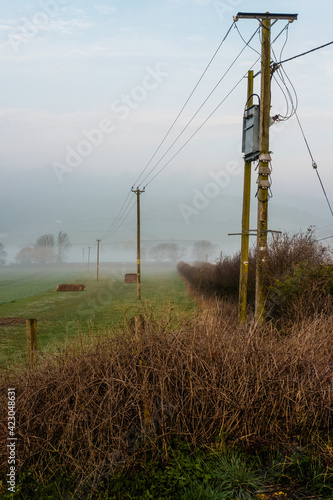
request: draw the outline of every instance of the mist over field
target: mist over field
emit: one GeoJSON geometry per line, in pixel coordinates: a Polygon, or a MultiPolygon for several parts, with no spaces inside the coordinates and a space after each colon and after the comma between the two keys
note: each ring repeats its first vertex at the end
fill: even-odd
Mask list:
{"type": "MultiPolygon", "coordinates": [[[[243,187],[242,120],[246,98],[246,71],[253,65],[256,72],[260,41],[255,36],[249,46],[243,45],[257,27],[257,21],[240,20],[230,32],[207,73],[203,72],[239,9],[262,10],[262,2],[253,0],[250,7],[245,1],[176,0],[154,3],[122,2],[101,0],[93,5],[85,0],[67,2],[54,1],[34,4],[21,2],[4,6],[0,32],[0,59],[4,74],[0,124],[2,139],[0,202],[0,239],[7,253],[7,264],[14,263],[16,254],[24,247],[33,245],[40,235],[64,231],[73,243],[66,261],[81,262],[89,247],[96,249],[96,239],[101,239],[101,258],[109,261],[136,260],[135,253],[128,249],[136,237],[136,216],[134,208],[121,219],[116,231],[108,233],[132,186],[148,183],[142,202],[142,245],[174,242],[190,249],[196,240],[207,240],[216,245],[215,259],[222,252],[228,256],[240,250],[240,237],[227,234],[240,232],[243,187]],[[202,75],[197,91],[187,100],[202,75]],[[239,83],[224,102],[224,97],[239,83]],[[237,165],[230,174],[230,164],[237,165]]],[[[269,202],[269,229],[279,231],[304,231],[311,226],[319,239],[331,236],[332,217],[295,116],[270,127],[272,158],[272,197],[269,202]]],[[[332,110],[327,104],[332,91],[332,48],[328,47],[284,64],[286,88],[272,78],[272,115],[286,116],[295,105],[329,200],[333,189],[329,146],[331,134],[332,110]]],[[[274,27],[273,59],[294,57],[301,47],[310,50],[326,42],[325,33],[329,33],[329,16],[314,24],[313,3],[306,1],[294,7],[300,16],[285,31],[281,20],[274,27]]],[[[251,198],[251,226],[256,228],[256,171],[253,167],[251,198]]],[[[279,2],[279,9],[291,10],[290,1],[279,2]]],[[[327,2],[321,0],[315,9],[327,11],[327,2]]],[[[255,92],[259,94],[259,78],[255,78],[255,92]]]]}

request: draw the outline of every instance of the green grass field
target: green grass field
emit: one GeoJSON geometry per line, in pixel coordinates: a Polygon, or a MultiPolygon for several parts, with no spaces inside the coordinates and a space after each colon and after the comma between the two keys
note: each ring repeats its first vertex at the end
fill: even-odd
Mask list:
{"type": "MultiPolygon", "coordinates": [[[[142,301],[137,301],[136,284],[124,284],[124,272],[128,272],[122,265],[102,265],[98,283],[95,272],[83,272],[80,266],[55,269],[41,269],[37,268],[21,269],[1,269],[0,280],[0,318],[17,317],[38,319],[38,352],[45,355],[56,354],[80,335],[93,336],[108,331],[121,329],[131,317],[143,310],[148,314],[153,314],[155,318],[169,314],[171,318],[192,312],[195,306],[186,293],[184,284],[173,269],[156,270],[153,266],[142,267],[142,301]],[[82,283],[87,286],[83,292],[55,292],[57,283],[82,283]]],[[[26,333],[25,324],[0,327],[0,368],[26,362],[26,333]]]]}

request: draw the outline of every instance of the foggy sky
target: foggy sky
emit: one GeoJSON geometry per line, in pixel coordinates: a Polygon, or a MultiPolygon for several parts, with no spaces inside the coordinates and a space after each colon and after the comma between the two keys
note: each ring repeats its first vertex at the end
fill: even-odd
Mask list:
{"type": "MultiPolygon", "coordinates": [[[[0,111],[1,143],[0,167],[2,175],[0,203],[1,216],[0,237],[12,261],[21,247],[32,246],[40,234],[67,231],[73,246],[69,259],[79,259],[83,248],[93,247],[101,237],[104,259],[120,258],[115,249],[136,238],[136,214],[134,209],[115,234],[109,236],[107,232],[132,186],[151,158],[191,92],[238,11],[274,11],[299,14],[298,20],[290,25],[282,60],[330,41],[330,14],[333,7],[322,0],[314,5],[312,1],[164,0],[159,2],[126,0],[98,1],[91,3],[86,0],[42,0],[6,3],[2,6],[0,24],[0,60],[3,74],[0,111]]],[[[217,112],[149,185],[142,197],[142,239],[147,242],[176,241],[190,245],[196,240],[207,239],[217,245],[217,253],[232,254],[240,248],[240,239],[227,233],[240,231],[243,181],[241,143],[242,116],[246,99],[246,82],[245,78],[217,112]]],[[[285,231],[299,231],[315,224],[318,239],[333,234],[333,221],[296,120],[292,119],[271,127],[273,197],[269,203],[269,229],[285,231]]],[[[333,45],[285,64],[284,68],[297,92],[299,116],[329,198],[333,203],[333,179],[330,155],[332,113],[333,45]]],[[[245,44],[234,27],[206,75],[146,172],[159,160],[194,114],[245,44]]],[[[257,34],[215,92],[147,181],[178,151],[259,57],[260,41],[257,34]]],[[[273,80],[272,87],[272,115],[286,112],[285,97],[273,80]]],[[[259,24],[254,20],[238,20],[238,28],[247,41],[259,24]]],[[[252,173],[251,226],[256,227],[256,174],[252,173]]],[[[283,34],[273,47],[278,59],[286,39],[283,34]]],[[[273,39],[282,29],[285,22],[279,21],[273,28],[273,39]]],[[[259,93],[259,76],[255,81],[255,91],[259,93]]]]}

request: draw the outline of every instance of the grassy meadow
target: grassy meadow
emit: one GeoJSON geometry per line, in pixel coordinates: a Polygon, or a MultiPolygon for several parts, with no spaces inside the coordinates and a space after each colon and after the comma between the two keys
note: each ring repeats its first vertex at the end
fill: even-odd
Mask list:
{"type": "Polygon", "coordinates": [[[262,323],[255,322],[250,307],[246,324],[239,324],[237,317],[237,258],[226,260],[215,265],[178,265],[178,271],[169,267],[142,266],[142,301],[137,301],[136,284],[124,284],[124,273],[134,271],[119,265],[102,265],[98,283],[94,273],[87,274],[79,267],[42,270],[7,269],[2,273],[0,285],[0,317],[37,317],[39,362],[36,370],[26,368],[25,326],[1,327],[0,409],[2,422],[6,421],[8,409],[7,387],[15,388],[16,434],[17,438],[16,491],[13,496],[6,490],[6,474],[8,470],[7,427],[0,427],[0,495],[7,499],[144,500],[276,500],[333,499],[333,301],[333,278],[331,262],[308,237],[277,242],[272,256],[270,316],[262,323]],[[54,292],[60,282],[82,283],[87,286],[84,292],[54,292]],[[134,332],[133,319],[139,313],[143,319],[142,329],[134,332]],[[309,257],[306,265],[301,261],[307,248],[309,257]]]}
{"type": "MultiPolygon", "coordinates": [[[[93,336],[109,329],[120,330],[136,314],[143,309],[149,314],[150,309],[157,316],[170,312],[174,320],[179,314],[193,311],[194,303],[185,292],[185,286],[175,271],[167,267],[157,269],[153,266],[143,267],[142,278],[142,302],[138,303],[135,284],[124,284],[125,267],[117,264],[105,264],[101,268],[98,282],[94,270],[89,273],[82,271],[81,266],[66,266],[56,269],[22,268],[2,269],[0,276],[0,318],[18,317],[23,318],[36,318],[38,322],[38,350],[41,355],[56,354],[78,337],[84,335],[93,336]],[[86,285],[84,292],[54,292],[58,283],[82,283],[86,285]]],[[[0,368],[26,362],[26,337],[25,324],[0,327],[0,368]]]]}

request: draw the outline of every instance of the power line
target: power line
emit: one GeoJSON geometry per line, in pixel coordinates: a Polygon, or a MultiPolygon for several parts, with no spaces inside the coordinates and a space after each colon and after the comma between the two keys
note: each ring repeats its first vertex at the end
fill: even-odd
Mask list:
{"type": "MultiPolygon", "coordinates": [[[[132,189],[134,186],[142,176],[147,169],[165,141],[183,111],[209,68],[216,56],[224,42],[228,36],[232,28],[235,23],[233,22],[227,31],[225,35],[217,48],[199,79],[173,122],[164,137],[155,151],[147,164],[139,176],[132,185],[132,189]]],[[[109,228],[102,237],[105,239],[105,235],[109,235],[107,237],[114,233],[113,229],[117,224],[125,212],[128,205],[125,205],[132,191],[130,190],[123,204],[113,222],[109,228]]],[[[118,224],[117,230],[120,226],[118,224]]]]}
{"type": "Polygon", "coordinates": [[[258,51],[247,43],[244,38],[240,32],[240,31],[236,23],[235,22],[235,27],[239,35],[243,42],[249,46],[249,48],[255,52],[260,55],[260,52],[258,51]]]}
{"type": "MultiPolygon", "coordinates": [[[[230,91],[220,103],[206,119],[192,135],[183,145],[173,156],[156,174],[145,186],[146,188],[159,174],[180,152],[196,134],[205,124],[217,110],[225,101],[237,87],[247,75],[247,71],[242,77],[230,91]]],[[[288,27],[290,23],[287,23],[284,27],[273,40],[272,44],[276,42],[276,41],[281,35],[288,27]]],[[[249,41],[245,43],[248,47],[250,42],[255,35],[258,30],[258,28],[252,36],[249,41]]],[[[259,60],[261,56],[255,61],[250,68],[251,69],[256,65],[259,60]]],[[[160,159],[159,163],[160,162],[169,150],[165,153],[165,155],[160,159]]],[[[246,48],[244,47],[242,51],[246,48]]],[[[183,133],[185,129],[181,132],[183,133]]],[[[154,168],[158,165],[156,164],[154,168]]],[[[145,180],[147,176],[143,179],[145,180]]]]}
{"type": "Polygon", "coordinates": [[[116,223],[117,219],[121,216],[121,213],[125,204],[129,197],[131,193],[131,191],[129,191],[126,198],[116,216],[110,227],[108,228],[102,236],[103,236],[103,240],[107,234],[112,231],[113,228],[116,223]]]}
{"type": "Polygon", "coordinates": [[[146,170],[169,135],[176,122],[177,122],[181,114],[191,98],[200,83],[217,54],[224,42],[228,36],[235,22],[233,22],[211,58],[205,69],[187,99],[173,122],[162,140],[145,167],[139,176],[132,185],[136,185],[139,180],[146,170]]]}
{"type": "Polygon", "coordinates": [[[295,115],[305,142],[307,148],[312,161],[312,166],[315,170],[317,174],[320,183],[324,194],[331,213],[333,217],[333,211],[331,206],[322,181],[318,171],[317,168],[317,164],[315,161],[313,156],[308,142],[296,111],[295,110],[295,115]]]}
{"type": "Polygon", "coordinates": [[[136,201],[135,196],[133,196],[127,203],[126,207],[123,211],[122,215],[117,222],[117,223],[113,228],[104,238],[104,240],[107,239],[118,231],[122,224],[126,221],[135,205],[136,201]],[[130,204],[132,200],[132,204],[130,206],[130,204]]]}
{"type": "MultiPolygon", "coordinates": [[[[256,30],[233,61],[220,79],[195,113],[191,118],[183,129],[178,135],[166,151],[159,160],[150,171],[149,171],[141,182],[140,185],[146,180],[157,167],[170,150],[182,135],[211,96],[223,80],[233,66],[236,62],[245,49],[249,44],[255,35],[259,31],[259,27],[256,30]]],[[[192,134],[191,138],[194,136],[192,134]]],[[[198,130],[201,128],[200,126],[198,130]]],[[[187,144],[187,140],[185,144],[187,144]]],[[[216,108],[213,113],[215,112],[216,108]]],[[[150,183],[149,182],[146,186],[150,183]]]]}
{"type": "MultiPolygon", "coordinates": [[[[318,50],[333,44],[333,41],[332,41],[318,47],[312,49],[308,51],[301,53],[290,58],[284,60],[279,63],[280,64],[284,64],[282,63],[288,62],[292,60],[303,56],[318,50]]],[[[273,65],[276,63],[272,63],[273,65]]]]}
{"type": "MultiPolygon", "coordinates": [[[[180,152],[192,139],[206,123],[221,106],[232,93],[244,79],[245,75],[243,75],[240,79],[234,86],[220,103],[216,107],[209,115],[204,121],[190,137],[179,149],[171,158],[154,176],[146,185],[146,187],[163,171],[166,167],[180,152]]],[[[260,58],[259,57],[251,67],[250,69],[253,68],[260,58]]]]}
{"type": "Polygon", "coordinates": [[[321,241],[326,240],[332,238],[333,238],[333,235],[323,238],[315,240],[316,241],[321,241]]]}
{"type": "MultiPolygon", "coordinates": [[[[219,45],[200,78],[172,124],[148,163],[132,186],[134,186],[144,173],[164,142],[187,104],[204,76],[220,48],[232,29],[232,26],[236,23],[232,23],[225,36],[219,45]]],[[[131,212],[135,204],[135,201],[126,213],[131,200],[127,201],[131,193],[131,189],[113,222],[107,231],[103,235],[104,240],[114,234],[126,220],[131,212]]],[[[219,108],[243,80],[247,73],[247,71],[220,103],[192,135],[173,156],[154,176],[146,185],[145,187],[153,181],[159,174],[180,152],[219,108]]],[[[241,52],[237,57],[237,59],[240,55],[249,44],[258,30],[256,30],[248,42],[244,41],[245,45],[241,52]]],[[[171,146],[159,161],[144,179],[145,180],[156,167],[171,148],[171,146]]],[[[273,41],[272,43],[274,43],[288,26],[289,22],[280,32],[273,41]]],[[[186,126],[178,137],[177,140],[182,134],[196,115],[194,115],[191,120],[186,126]]],[[[250,69],[256,65],[260,58],[258,58],[253,64],[250,69]]],[[[199,112],[203,105],[208,99],[208,97],[199,109],[196,114],[199,112]]],[[[211,92],[210,96],[217,86],[211,92]]],[[[220,80],[217,85],[222,81],[220,80]]],[[[235,61],[231,64],[233,65],[235,61]]],[[[221,78],[223,79],[225,75],[221,78]]]]}

